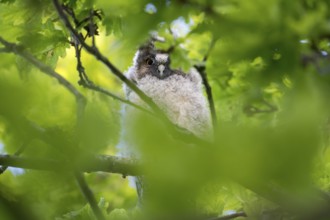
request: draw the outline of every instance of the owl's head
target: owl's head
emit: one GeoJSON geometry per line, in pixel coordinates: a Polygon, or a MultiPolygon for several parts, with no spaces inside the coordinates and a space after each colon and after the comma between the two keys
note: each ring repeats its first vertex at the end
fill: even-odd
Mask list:
{"type": "Polygon", "coordinates": [[[137,74],[136,78],[140,79],[148,75],[154,76],[160,79],[162,79],[166,78],[172,74],[172,70],[170,68],[170,59],[168,54],[159,51],[154,48],[153,44],[148,44],[141,47],[136,55],[135,59],[135,63],[137,70],[136,74],[137,74]]]}

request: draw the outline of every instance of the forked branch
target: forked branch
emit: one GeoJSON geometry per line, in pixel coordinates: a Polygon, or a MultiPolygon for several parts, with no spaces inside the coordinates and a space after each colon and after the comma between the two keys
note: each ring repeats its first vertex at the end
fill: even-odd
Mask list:
{"type": "Polygon", "coordinates": [[[196,143],[200,145],[210,145],[207,142],[197,137],[190,132],[182,128],[180,128],[171,122],[165,114],[155,103],[155,102],[142,91],[130,80],[99,51],[97,47],[88,45],[82,35],[82,34],[78,33],[76,29],[72,25],[69,20],[63,8],[64,6],[60,4],[59,0],[53,0],[53,3],[59,16],[62,20],[64,24],[73,36],[74,39],[78,41],[82,48],[92,55],[98,60],[108,67],[109,70],[124,83],[141,98],[141,100],[145,102],[158,117],[163,120],[164,123],[169,127],[171,132],[173,136],[181,139],[186,142],[196,143]],[[173,127],[175,130],[173,131],[173,127]]]}

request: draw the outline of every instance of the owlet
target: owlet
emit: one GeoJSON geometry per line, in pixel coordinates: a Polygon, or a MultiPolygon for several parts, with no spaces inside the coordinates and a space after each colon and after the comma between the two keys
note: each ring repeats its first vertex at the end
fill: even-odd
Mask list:
{"type": "MultiPolygon", "coordinates": [[[[202,80],[199,74],[195,69],[191,69],[189,73],[185,73],[179,70],[173,70],[170,66],[170,59],[168,54],[157,51],[151,43],[140,48],[134,57],[133,64],[126,73],[126,76],[133,82],[162,109],[171,122],[180,127],[184,128],[201,138],[208,139],[212,134],[210,113],[208,103],[203,92],[202,80]]],[[[139,157],[139,152],[134,148],[137,143],[135,138],[128,138],[136,131],[128,131],[134,120],[134,114],[137,110],[133,107],[125,105],[123,115],[123,125],[122,140],[119,146],[123,155],[133,157],[139,157]]],[[[131,90],[124,86],[127,98],[132,102],[148,108],[148,106],[131,90]]],[[[140,201],[141,202],[146,187],[145,182],[142,177],[137,177],[135,181],[140,201]]]]}
{"type": "MultiPolygon", "coordinates": [[[[147,44],[139,49],[134,57],[133,64],[125,74],[133,82],[163,110],[167,116],[172,122],[180,127],[184,128],[201,138],[207,138],[211,136],[211,121],[208,103],[203,92],[202,80],[197,70],[193,68],[187,73],[185,73],[180,70],[173,70],[170,66],[170,59],[168,54],[157,51],[152,44],[147,44]]],[[[125,90],[127,99],[133,102],[141,105],[145,105],[136,94],[126,87],[125,90]]]]}

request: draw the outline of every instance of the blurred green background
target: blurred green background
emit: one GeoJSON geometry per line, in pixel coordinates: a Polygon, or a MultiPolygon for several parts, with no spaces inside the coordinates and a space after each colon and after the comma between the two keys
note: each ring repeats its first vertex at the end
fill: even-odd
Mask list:
{"type": "MultiPolygon", "coordinates": [[[[243,211],[252,219],[260,219],[266,210],[284,206],[297,210],[293,203],[285,203],[269,190],[269,184],[279,187],[289,194],[307,202],[299,206],[301,211],[308,207],[318,206],[308,196],[315,196],[313,189],[318,188],[327,193],[330,189],[329,119],[330,69],[330,5],[329,0],[249,0],[210,0],[146,1],[142,0],[112,1],[100,0],[86,1],[67,0],[63,2],[73,8],[78,19],[85,19],[91,9],[101,9],[102,19],[96,21],[100,32],[96,39],[96,46],[122,73],[128,68],[138,47],[148,38],[150,31],[155,31],[167,41],[156,45],[163,49],[174,48],[171,54],[172,67],[186,70],[195,65],[205,65],[208,79],[212,89],[218,120],[218,127],[214,144],[196,149],[178,140],[174,140],[147,123],[140,124],[136,129],[142,151],[146,158],[153,158],[144,167],[144,172],[148,173],[153,194],[151,207],[160,212],[175,212],[185,208],[185,201],[194,198],[194,204],[200,212],[210,215],[220,215],[236,211],[243,211]]],[[[12,154],[23,145],[27,146],[22,156],[77,161],[83,154],[116,154],[121,131],[121,102],[79,86],[74,48],[69,43],[70,35],[59,18],[51,1],[35,0],[0,0],[0,36],[10,42],[20,45],[42,62],[50,66],[70,82],[86,97],[87,101],[82,118],[78,122],[76,101],[74,96],[54,79],[44,74],[16,53],[0,53],[0,153],[12,154]]],[[[71,174],[30,170],[10,169],[0,175],[0,219],[87,219],[94,218],[71,174]]],[[[118,174],[98,173],[86,173],[87,180],[102,208],[110,219],[127,219],[135,214],[136,194],[128,180],[118,174]]],[[[95,83],[123,97],[122,82],[113,76],[110,71],[93,57],[83,52],[82,61],[89,78],[95,83]]]]}

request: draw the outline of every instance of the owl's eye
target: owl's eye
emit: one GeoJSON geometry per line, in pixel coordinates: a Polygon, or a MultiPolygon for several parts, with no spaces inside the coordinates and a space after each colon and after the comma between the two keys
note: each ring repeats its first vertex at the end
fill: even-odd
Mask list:
{"type": "Polygon", "coordinates": [[[152,65],[154,63],[153,59],[149,58],[148,59],[147,57],[146,62],[148,65],[152,65]]]}

